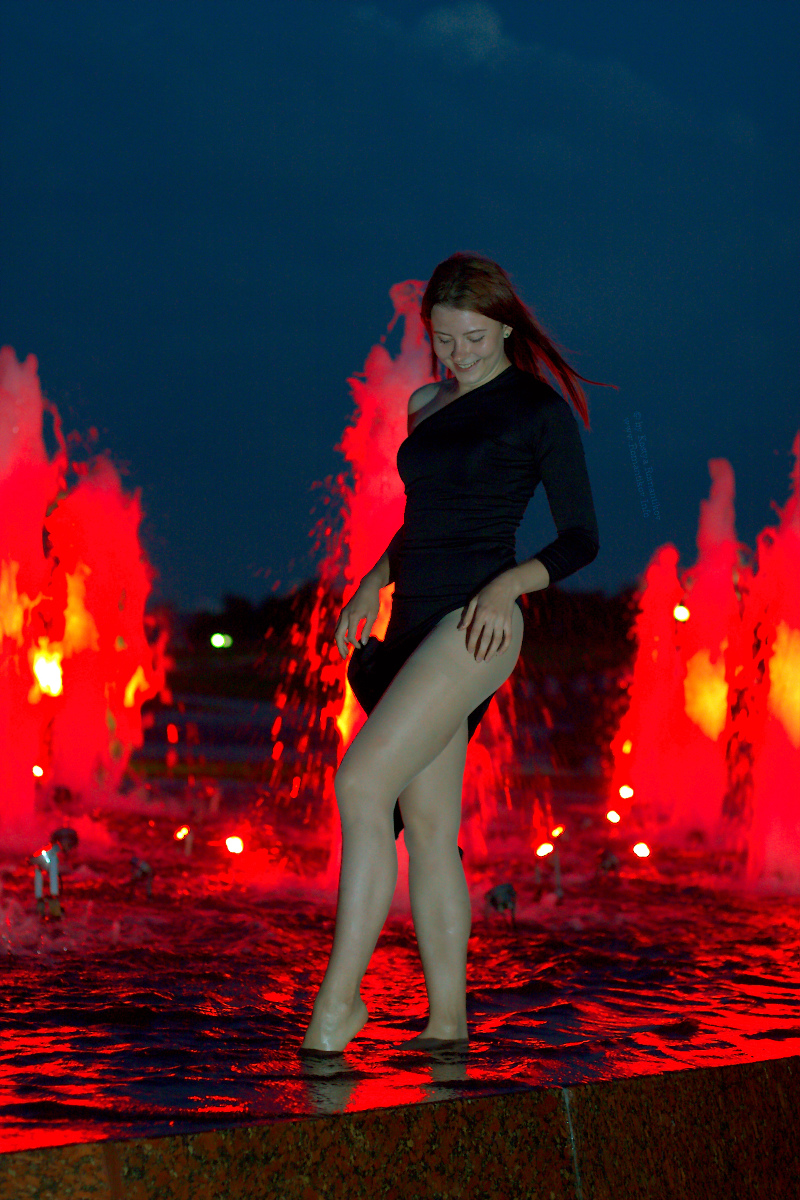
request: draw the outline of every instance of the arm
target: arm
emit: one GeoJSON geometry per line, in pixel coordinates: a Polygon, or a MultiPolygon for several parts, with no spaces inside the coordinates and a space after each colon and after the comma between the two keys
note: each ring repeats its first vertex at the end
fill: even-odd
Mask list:
{"type": "Polygon", "coordinates": [[[598,549],[597,525],[581,440],[576,421],[566,401],[554,393],[542,406],[531,410],[526,440],[539,476],[543,481],[558,537],[535,556],[498,576],[471,598],[463,613],[458,627],[467,629],[466,650],[479,661],[485,661],[507,650],[510,643],[514,600],[523,593],[540,590],[574,572],[594,558],[598,549]]]}
{"type": "Polygon", "coordinates": [[[381,589],[394,581],[395,574],[393,558],[401,540],[403,528],[402,526],[396,532],[382,556],[364,577],[361,583],[368,582],[375,584],[381,589]]]}
{"type": "Polygon", "coordinates": [[[343,658],[348,656],[347,644],[362,646],[367,643],[371,630],[380,610],[380,590],[392,581],[393,573],[391,567],[394,550],[402,534],[402,527],[396,533],[386,550],[376,563],[361,580],[353,594],[341,610],[334,634],[334,639],[343,658]]]}
{"type": "Polygon", "coordinates": [[[566,401],[559,397],[543,409],[537,445],[533,448],[558,536],[532,558],[520,564],[511,572],[518,595],[542,589],[569,576],[596,558],[599,547],[598,528],[582,442],[575,417],[566,401]]]}

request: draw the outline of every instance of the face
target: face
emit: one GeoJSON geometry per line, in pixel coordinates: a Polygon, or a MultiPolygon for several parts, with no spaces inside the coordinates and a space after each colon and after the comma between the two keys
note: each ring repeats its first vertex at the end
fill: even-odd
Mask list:
{"type": "Polygon", "coordinates": [[[455,375],[460,394],[486,383],[511,365],[505,353],[505,339],[512,328],[482,314],[437,304],[432,307],[431,317],[433,345],[437,357],[455,375]]]}

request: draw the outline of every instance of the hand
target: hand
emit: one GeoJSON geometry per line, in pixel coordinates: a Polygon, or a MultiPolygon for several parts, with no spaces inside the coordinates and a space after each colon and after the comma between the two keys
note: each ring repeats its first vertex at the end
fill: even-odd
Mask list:
{"type": "Polygon", "coordinates": [[[341,611],[334,634],[334,639],[342,657],[346,658],[348,654],[347,641],[354,645],[365,645],[380,608],[380,587],[367,576],[362,580],[353,596],[341,611]],[[360,638],[356,637],[358,627],[363,619],[365,623],[360,638]]]}
{"type": "Polygon", "coordinates": [[[462,614],[458,627],[468,629],[466,647],[469,653],[474,653],[476,661],[488,661],[496,654],[505,652],[510,644],[512,625],[513,605],[518,593],[515,580],[511,572],[504,572],[489,583],[471,599],[462,614]]]}

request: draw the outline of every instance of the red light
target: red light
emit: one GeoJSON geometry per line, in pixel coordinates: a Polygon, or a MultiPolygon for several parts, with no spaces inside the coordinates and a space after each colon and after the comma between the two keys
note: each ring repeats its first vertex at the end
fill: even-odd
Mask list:
{"type": "Polygon", "coordinates": [[[548,842],[540,844],[536,851],[537,856],[543,857],[549,854],[554,850],[554,846],[548,842]]]}
{"type": "Polygon", "coordinates": [[[643,858],[650,856],[650,850],[646,843],[640,842],[633,847],[633,851],[638,857],[643,858]]]}
{"type": "Polygon", "coordinates": [[[179,736],[177,726],[173,723],[169,723],[167,726],[167,739],[170,744],[177,744],[179,736]]]}
{"type": "Polygon", "coordinates": [[[226,839],[226,846],[230,853],[235,854],[241,854],[244,849],[244,844],[241,838],[237,836],[231,836],[226,839]]]}

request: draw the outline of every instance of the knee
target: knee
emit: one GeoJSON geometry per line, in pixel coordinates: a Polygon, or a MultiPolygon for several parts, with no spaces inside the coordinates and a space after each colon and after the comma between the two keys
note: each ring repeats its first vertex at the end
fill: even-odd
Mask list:
{"type": "Polygon", "coordinates": [[[334,777],[334,789],[338,808],[343,825],[353,822],[363,823],[378,817],[378,810],[382,808],[374,788],[370,789],[367,785],[362,772],[352,769],[345,760],[340,766],[334,777]]]}
{"type": "Polygon", "coordinates": [[[405,845],[410,858],[424,858],[428,856],[439,858],[449,849],[457,852],[458,844],[458,827],[452,828],[452,822],[427,814],[403,813],[405,845]]]}

